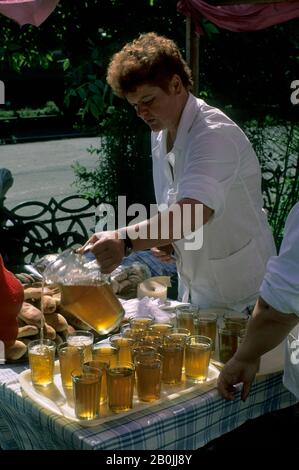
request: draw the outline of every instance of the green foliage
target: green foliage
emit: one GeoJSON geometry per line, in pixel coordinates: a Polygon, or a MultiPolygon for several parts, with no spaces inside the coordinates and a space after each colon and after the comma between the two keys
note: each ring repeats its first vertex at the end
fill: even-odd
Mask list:
{"type": "Polygon", "coordinates": [[[124,194],[127,198],[127,204],[141,203],[147,206],[154,201],[151,171],[149,132],[145,125],[135,117],[134,113],[122,105],[118,108],[111,107],[101,125],[101,140],[98,148],[89,148],[89,152],[97,157],[96,167],[90,170],[77,163],[73,166],[75,174],[75,185],[82,196],[111,204],[117,209],[117,197],[124,194]]]}
{"type": "Polygon", "coordinates": [[[211,22],[205,19],[203,19],[202,22],[202,26],[205,33],[210,40],[211,38],[212,40],[213,34],[220,34],[220,31],[216,25],[215,25],[211,22]]]}
{"type": "Polygon", "coordinates": [[[111,98],[111,93],[109,88],[104,79],[100,79],[103,73],[103,62],[102,53],[98,47],[90,40],[89,55],[80,64],[72,68],[69,58],[64,61],[63,67],[66,72],[66,79],[68,86],[65,95],[65,103],[68,108],[74,100],[82,104],[81,111],[83,121],[87,115],[90,114],[97,120],[102,118],[108,104],[110,104],[111,98]]]}
{"type": "Polygon", "coordinates": [[[29,69],[50,69],[58,72],[64,76],[65,88],[65,99],[61,107],[66,114],[75,115],[79,112],[83,123],[94,124],[103,117],[106,109],[111,103],[111,97],[106,85],[105,76],[110,56],[126,42],[136,37],[139,33],[154,30],[179,40],[184,47],[184,17],[176,12],[176,0],[129,0],[86,0],[82,2],[60,2],[51,15],[39,28],[27,25],[20,28],[16,23],[0,15],[0,27],[3,38],[0,47],[0,75],[7,70],[12,70],[19,73],[29,69]]]}
{"type": "Polygon", "coordinates": [[[27,117],[31,117],[29,118],[48,115],[55,115],[59,114],[59,110],[55,103],[52,101],[48,101],[44,107],[36,109],[28,108],[29,107],[23,108],[22,108],[16,111],[10,110],[1,110],[0,108],[0,117],[1,119],[5,119],[19,117],[25,118],[27,117]]]}
{"type": "Polygon", "coordinates": [[[34,117],[48,115],[55,115],[59,114],[59,110],[56,105],[53,101],[50,101],[46,103],[46,105],[42,108],[35,109],[27,108],[23,108],[16,111],[16,115],[20,116],[21,117],[34,117]]]}
{"type": "Polygon", "coordinates": [[[213,102],[222,108],[226,105],[232,105],[237,108],[245,110],[252,110],[258,117],[260,106],[268,106],[278,114],[282,111],[291,109],[290,99],[290,85],[291,81],[298,78],[299,48],[299,18],[259,31],[238,33],[218,28],[218,34],[210,28],[211,23],[205,21],[203,25],[206,34],[200,38],[200,87],[210,87],[213,102]]]}
{"type": "Polygon", "coordinates": [[[268,213],[269,219],[277,246],[279,247],[282,239],[284,226],[288,213],[293,206],[299,199],[299,126],[291,122],[282,121],[267,115],[263,120],[253,120],[247,123],[245,130],[254,147],[261,164],[263,178],[262,185],[265,207],[268,213]]]}
{"type": "Polygon", "coordinates": [[[43,48],[43,46],[37,41],[38,35],[37,28],[27,25],[20,29],[20,27],[12,21],[2,16],[1,16],[0,21],[2,37],[0,48],[0,71],[8,67],[12,70],[20,73],[25,67],[40,67],[44,69],[49,68],[54,59],[53,50],[49,50],[48,47],[43,48]]]}

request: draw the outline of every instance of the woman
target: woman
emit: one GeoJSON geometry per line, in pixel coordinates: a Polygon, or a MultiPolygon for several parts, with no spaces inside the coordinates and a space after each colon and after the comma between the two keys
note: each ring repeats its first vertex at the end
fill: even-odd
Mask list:
{"type": "Polygon", "coordinates": [[[221,307],[241,310],[255,303],[268,259],[275,251],[274,241],[262,207],[261,174],[257,158],[247,138],[238,126],[219,110],[210,106],[190,93],[192,85],[191,72],[173,41],[153,33],[148,33],[127,44],[113,56],[108,69],[107,79],[113,90],[118,96],[127,100],[135,109],[137,114],[152,130],[152,151],[154,184],[159,213],[144,221],[119,230],[97,233],[91,237],[82,250],[89,249],[95,254],[103,272],[111,272],[121,261],[128,247],[136,251],[172,244],[176,256],[181,298],[203,307],[221,307]],[[199,243],[203,234],[203,244],[199,243]]]}

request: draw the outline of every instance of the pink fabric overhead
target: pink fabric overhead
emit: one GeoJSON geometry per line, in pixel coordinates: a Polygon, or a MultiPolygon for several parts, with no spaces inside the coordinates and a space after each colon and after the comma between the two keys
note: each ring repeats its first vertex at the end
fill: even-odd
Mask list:
{"type": "Polygon", "coordinates": [[[60,0],[0,0],[0,13],[12,19],[22,26],[22,25],[26,24],[30,24],[38,26],[45,21],[48,16],[52,13],[59,1],[60,0]]]}
{"type": "Polygon", "coordinates": [[[191,17],[196,26],[196,30],[199,34],[203,34],[201,23],[203,17],[209,20],[220,28],[224,28],[235,32],[239,32],[260,30],[276,24],[290,20],[299,16],[299,1],[256,5],[250,5],[246,4],[242,5],[212,6],[202,0],[180,0],[177,5],[178,11],[186,16],[191,17]]]}

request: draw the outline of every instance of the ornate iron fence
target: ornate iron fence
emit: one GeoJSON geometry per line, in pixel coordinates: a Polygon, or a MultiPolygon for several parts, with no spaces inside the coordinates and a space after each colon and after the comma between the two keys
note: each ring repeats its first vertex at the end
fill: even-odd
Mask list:
{"type": "Polygon", "coordinates": [[[89,238],[96,223],[96,217],[95,212],[97,205],[95,201],[91,200],[87,200],[79,196],[75,195],[66,197],[59,201],[53,198],[47,203],[35,201],[30,201],[22,203],[9,210],[4,207],[0,207],[0,251],[8,268],[19,266],[33,262],[46,254],[56,253],[65,249],[82,245],[89,238]]]}

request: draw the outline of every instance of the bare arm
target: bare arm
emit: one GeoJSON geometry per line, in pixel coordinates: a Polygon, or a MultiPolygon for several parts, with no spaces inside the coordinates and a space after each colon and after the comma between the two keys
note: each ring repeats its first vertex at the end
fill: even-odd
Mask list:
{"type": "Polygon", "coordinates": [[[133,247],[136,251],[149,249],[158,246],[164,246],[181,239],[200,228],[203,224],[207,223],[214,211],[198,201],[193,199],[184,199],[171,206],[166,210],[138,224],[126,228],[129,236],[132,240],[133,247]],[[203,221],[199,216],[199,207],[203,205],[203,221]]]}
{"type": "Polygon", "coordinates": [[[234,399],[234,386],[238,383],[243,383],[241,396],[242,400],[246,400],[250,390],[251,385],[258,370],[260,358],[263,354],[276,347],[287,335],[299,321],[298,315],[292,314],[287,314],[277,311],[267,303],[259,296],[252,317],[249,322],[245,338],[232,359],[230,359],[222,370],[218,379],[218,390],[223,397],[230,400],[234,399]]]}
{"type": "MultiPolygon", "coordinates": [[[[130,239],[131,239],[134,251],[144,250],[156,247],[163,246],[185,237],[191,233],[197,230],[211,218],[213,210],[193,199],[183,199],[174,205],[152,217],[140,223],[125,228],[130,239]],[[199,215],[201,205],[203,208],[203,214],[202,221],[199,215]]],[[[94,253],[101,267],[102,273],[109,273],[120,264],[124,255],[124,243],[121,237],[121,231],[117,231],[101,232],[94,234],[80,250],[82,252],[87,249],[94,253]]]]}

